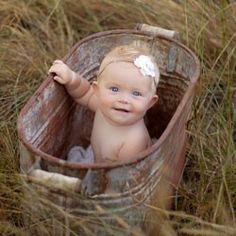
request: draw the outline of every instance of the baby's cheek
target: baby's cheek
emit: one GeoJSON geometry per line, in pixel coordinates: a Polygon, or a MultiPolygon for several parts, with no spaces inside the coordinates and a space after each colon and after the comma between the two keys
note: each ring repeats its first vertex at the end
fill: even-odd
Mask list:
{"type": "Polygon", "coordinates": [[[141,114],[145,113],[147,108],[146,104],[142,103],[137,103],[135,106],[135,111],[137,114],[141,114]]]}
{"type": "Polygon", "coordinates": [[[108,106],[112,103],[112,99],[111,96],[107,95],[109,96],[105,95],[107,96],[103,96],[101,100],[102,105],[107,106],[108,106]]]}

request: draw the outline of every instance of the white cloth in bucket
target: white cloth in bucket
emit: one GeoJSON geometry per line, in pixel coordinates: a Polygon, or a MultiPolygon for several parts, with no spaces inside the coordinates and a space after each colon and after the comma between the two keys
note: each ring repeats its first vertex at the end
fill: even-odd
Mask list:
{"type": "Polygon", "coordinates": [[[90,163],[94,163],[94,154],[91,145],[90,145],[85,149],[80,146],[76,146],[72,147],[68,153],[67,157],[67,161],[69,162],[84,163],[88,164],[90,163]]]}

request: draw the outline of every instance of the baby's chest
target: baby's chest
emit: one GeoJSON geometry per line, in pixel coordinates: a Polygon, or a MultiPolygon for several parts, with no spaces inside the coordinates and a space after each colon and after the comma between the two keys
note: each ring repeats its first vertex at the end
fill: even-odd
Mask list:
{"type": "Polygon", "coordinates": [[[108,129],[100,127],[97,127],[99,128],[93,130],[92,136],[91,140],[93,148],[94,148],[96,153],[99,154],[104,157],[108,157],[115,156],[119,153],[120,149],[124,146],[127,140],[127,135],[123,133],[122,135],[120,132],[116,132],[113,130],[108,129]]]}
{"type": "Polygon", "coordinates": [[[93,135],[93,141],[95,141],[99,146],[105,150],[112,150],[119,148],[124,144],[126,135],[122,135],[118,132],[109,132],[109,131],[105,129],[100,129],[102,130],[98,130],[98,132],[95,131],[93,135]]]}

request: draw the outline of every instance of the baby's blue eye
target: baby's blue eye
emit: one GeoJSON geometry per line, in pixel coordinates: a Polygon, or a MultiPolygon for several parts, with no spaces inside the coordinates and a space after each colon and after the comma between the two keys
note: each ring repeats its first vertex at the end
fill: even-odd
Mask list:
{"type": "Polygon", "coordinates": [[[118,92],[118,87],[110,87],[110,90],[114,92],[118,92]]]}
{"type": "Polygon", "coordinates": [[[138,91],[133,91],[133,93],[131,93],[135,96],[141,96],[142,94],[138,91]]]}

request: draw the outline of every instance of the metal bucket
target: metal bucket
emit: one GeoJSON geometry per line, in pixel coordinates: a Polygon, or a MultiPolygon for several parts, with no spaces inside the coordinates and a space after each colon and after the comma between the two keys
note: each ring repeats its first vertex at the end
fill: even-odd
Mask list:
{"type": "MultiPolygon", "coordinates": [[[[94,34],[78,42],[63,59],[73,70],[78,72],[88,80],[94,79],[100,63],[106,53],[117,45],[128,44],[135,40],[139,40],[151,44],[153,52],[161,73],[161,79],[157,92],[160,101],[146,113],[145,121],[151,137],[156,139],[155,143],[141,155],[137,155],[136,160],[128,163],[113,164],[101,163],[88,164],[70,163],[66,161],[66,154],[72,146],[77,145],[88,146],[92,127],[93,113],[73,101],[62,86],[47,78],[30,99],[20,113],[18,120],[18,132],[20,141],[21,159],[21,169],[28,187],[33,190],[38,189],[73,216],[83,218],[94,216],[93,220],[84,224],[95,235],[130,235],[135,226],[135,233],[139,227],[147,236],[149,232],[147,224],[149,215],[147,205],[170,208],[174,193],[180,180],[185,160],[186,136],[186,127],[194,94],[194,88],[199,76],[199,63],[192,51],[171,37],[162,36],[159,32],[152,33],[150,30],[115,30],[94,34]],[[92,169],[96,175],[97,186],[103,192],[92,197],[85,197],[77,193],[77,186],[88,169],[92,169]],[[111,234],[111,228],[107,229],[107,226],[115,226],[115,231],[121,234],[111,234]]],[[[68,228],[80,232],[79,235],[86,235],[87,231],[82,229],[72,220],[67,220],[68,228]]],[[[56,227],[51,235],[63,235],[63,230],[56,227]]],[[[28,190],[28,200],[33,198],[28,190]]],[[[42,231],[37,234],[43,235],[42,231]]]]}

